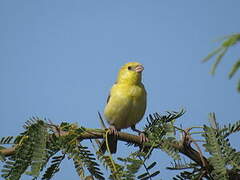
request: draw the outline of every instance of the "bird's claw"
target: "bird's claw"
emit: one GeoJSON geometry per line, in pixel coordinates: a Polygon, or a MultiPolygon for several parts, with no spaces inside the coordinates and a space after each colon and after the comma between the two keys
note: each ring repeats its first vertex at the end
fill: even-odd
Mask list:
{"type": "Polygon", "coordinates": [[[116,126],[110,126],[109,129],[110,130],[109,134],[116,136],[118,136],[119,132],[115,127],[116,126]]]}
{"type": "Polygon", "coordinates": [[[142,132],[139,134],[141,143],[144,143],[149,141],[149,140],[143,132],[142,132]]]}

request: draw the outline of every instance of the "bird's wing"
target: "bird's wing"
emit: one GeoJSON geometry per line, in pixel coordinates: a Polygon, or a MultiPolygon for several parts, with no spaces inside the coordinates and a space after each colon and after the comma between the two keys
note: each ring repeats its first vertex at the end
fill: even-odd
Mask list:
{"type": "Polygon", "coordinates": [[[127,118],[128,117],[131,110],[133,101],[131,96],[129,96],[129,92],[128,94],[129,89],[125,89],[127,88],[120,85],[116,84],[111,88],[110,98],[108,98],[108,102],[105,108],[104,115],[109,124],[114,126],[118,129],[126,128],[128,127],[127,118]]]}
{"type": "Polygon", "coordinates": [[[110,99],[111,95],[109,94],[107,98],[107,105],[110,99]]]}
{"type": "MultiPolygon", "coordinates": [[[[107,98],[107,105],[111,97],[111,91],[113,90],[111,90],[107,98]]],[[[113,86],[114,88],[114,85],[118,84],[117,83],[116,81],[113,86]]]]}

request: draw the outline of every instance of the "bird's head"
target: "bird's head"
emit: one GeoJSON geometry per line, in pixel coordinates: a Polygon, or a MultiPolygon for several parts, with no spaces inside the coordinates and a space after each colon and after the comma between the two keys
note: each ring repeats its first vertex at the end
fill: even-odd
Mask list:
{"type": "Polygon", "coordinates": [[[118,75],[117,83],[135,84],[137,84],[141,83],[141,80],[142,72],[144,69],[144,68],[140,63],[136,62],[130,62],[121,67],[121,68],[118,75]]]}

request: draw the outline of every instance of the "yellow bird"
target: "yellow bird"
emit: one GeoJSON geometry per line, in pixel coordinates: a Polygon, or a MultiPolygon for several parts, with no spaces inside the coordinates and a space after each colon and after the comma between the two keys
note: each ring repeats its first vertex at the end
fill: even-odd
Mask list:
{"type": "MultiPolygon", "coordinates": [[[[107,121],[110,125],[109,130],[110,128],[110,134],[113,134],[114,138],[109,138],[109,146],[111,154],[116,152],[117,141],[116,137],[118,132],[122,129],[131,127],[133,131],[141,132],[134,127],[142,118],[145,112],[146,108],[147,94],[143,84],[142,83],[142,72],[144,69],[140,63],[136,62],[130,62],[122,66],[118,74],[118,77],[116,82],[111,89],[110,94],[107,100],[107,103],[104,110],[104,116],[107,121]]],[[[100,149],[104,153],[106,150],[106,144],[104,140],[100,149]]],[[[141,133],[140,136],[143,142],[147,140],[143,133],[141,133]]]]}

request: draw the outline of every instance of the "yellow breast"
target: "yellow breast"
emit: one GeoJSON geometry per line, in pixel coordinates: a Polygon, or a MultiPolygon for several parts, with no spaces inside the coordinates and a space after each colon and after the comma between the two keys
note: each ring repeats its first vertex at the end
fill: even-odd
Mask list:
{"type": "Polygon", "coordinates": [[[145,112],[146,108],[146,92],[144,87],[142,83],[139,83],[139,85],[117,84],[114,85],[111,90],[109,100],[106,106],[104,111],[104,115],[109,124],[114,126],[118,129],[128,128],[129,127],[134,125],[139,122],[142,118],[145,112]]]}

